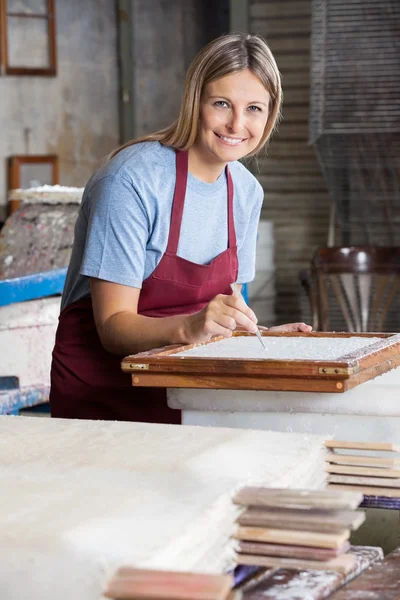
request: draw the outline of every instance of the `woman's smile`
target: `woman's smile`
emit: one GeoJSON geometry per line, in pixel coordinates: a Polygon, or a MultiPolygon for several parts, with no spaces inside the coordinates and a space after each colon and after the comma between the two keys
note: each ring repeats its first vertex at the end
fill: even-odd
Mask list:
{"type": "Polygon", "coordinates": [[[216,132],[214,132],[217,137],[224,143],[232,146],[236,146],[243,142],[246,139],[244,138],[228,137],[224,135],[222,135],[216,132]]]}

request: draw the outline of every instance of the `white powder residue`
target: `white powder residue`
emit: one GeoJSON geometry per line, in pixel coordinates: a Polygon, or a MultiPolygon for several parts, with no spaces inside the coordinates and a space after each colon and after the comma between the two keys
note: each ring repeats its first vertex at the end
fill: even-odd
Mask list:
{"type": "MultiPolygon", "coordinates": [[[[315,571],[309,570],[307,571],[301,571],[287,582],[282,584],[277,588],[268,589],[261,592],[262,598],[269,600],[273,600],[278,597],[281,600],[313,600],[325,597],[322,594],[328,590],[334,589],[338,584],[342,575],[332,571],[315,571]]],[[[279,582],[279,575],[274,573],[273,580],[279,582]]],[[[286,576],[283,573],[282,579],[286,576]]]]}
{"type": "Polygon", "coordinates": [[[44,204],[81,204],[84,188],[66,186],[62,186],[57,184],[58,185],[45,185],[27,188],[20,188],[9,191],[9,200],[13,200],[20,201],[24,204],[35,204],[39,203],[44,204]]]}
{"type": "Polygon", "coordinates": [[[55,185],[45,185],[27,188],[18,188],[13,191],[18,192],[50,192],[63,193],[67,192],[76,193],[82,193],[84,188],[73,187],[69,186],[62,186],[57,184],[55,185]]]}
{"type": "Polygon", "coordinates": [[[231,502],[232,494],[245,485],[318,489],[324,487],[324,437],[263,431],[115,422],[0,417],[0,485],[2,510],[0,514],[0,599],[53,600],[56,580],[58,600],[98,600],[108,580],[122,565],[199,572],[220,573],[233,566],[233,542],[230,537],[238,507],[231,502]]]}
{"type": "Polygon", "coordinates": [[[333,338],[311,337],[274,337],[264,336],[264,340],[267,350],[264,350],[256,336],[238,336],[216,342],[201,345],[189,350],[177,353],[171,356],[188,357],[229,358],[264,359],[319,360],[335,360],[350,353],[371,345],[382,340],[377,337],[359,337],[333,338]]]}

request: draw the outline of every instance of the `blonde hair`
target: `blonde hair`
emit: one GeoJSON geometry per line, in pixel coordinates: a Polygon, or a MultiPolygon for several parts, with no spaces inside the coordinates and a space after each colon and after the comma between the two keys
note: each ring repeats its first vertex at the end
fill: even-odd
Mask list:
{"type": "Polygon", "coordinates": [[[176,121],[165,128],[148,135],[133,139],[116,149],[110,155],[109,159],[123,149],[133,144],[148,141],[158,141],[164,145],[181,150],[187,150],[194,144],[198,130],[201,96],[205,86],[211,82],[233,73],[248,69],[259,78],[270,96],[269,116],[262,136],[259,143],[252,153],[246,156],[256,155],[266,144],[279,120],[282,100],[281,79],[275,60],[266,42],[261,36],[239,33],[234,33],[221,36],[207,44],[194,59],[187,72],[185,80],[180,113],[176,121]]]}

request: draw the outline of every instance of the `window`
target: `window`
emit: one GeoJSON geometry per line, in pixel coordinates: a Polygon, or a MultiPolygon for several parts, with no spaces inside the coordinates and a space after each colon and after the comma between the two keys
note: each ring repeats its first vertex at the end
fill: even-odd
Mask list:
{"type": "MultiPolygon", "coordinates": [[[[8,168],[8,191],[21,188],[23,189],[45,185],[55,185],[59,183],[59,178],[58,157],[55,155],[16,155],[9,157],[8,168]]],[[[9,199],[8,211],[9,215],[20,207],[20,201],[15,199],[9,199]]]]}
{"type": "Polygon", "coordinates": [[[54,0],[0,0],[0,32],[1,54],[1,68],[2,74],[11,75],[44,75],[52,76],[56,75],[55,11],[54,0]]]}

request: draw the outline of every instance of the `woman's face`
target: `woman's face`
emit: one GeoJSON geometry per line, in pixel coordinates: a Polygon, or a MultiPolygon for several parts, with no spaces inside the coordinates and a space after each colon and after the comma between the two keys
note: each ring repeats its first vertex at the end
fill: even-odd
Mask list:
{"type": "Polygon", "coordinates": [[[253,151],[259,143],[264,131],[268,118],[269,94],[261,82],[249,69],[245,70],[223,77],[206,85],[201,98],[199,128],[195,144],[195,148],[207,162],[224,163],[240,159],[253,151]]]}

